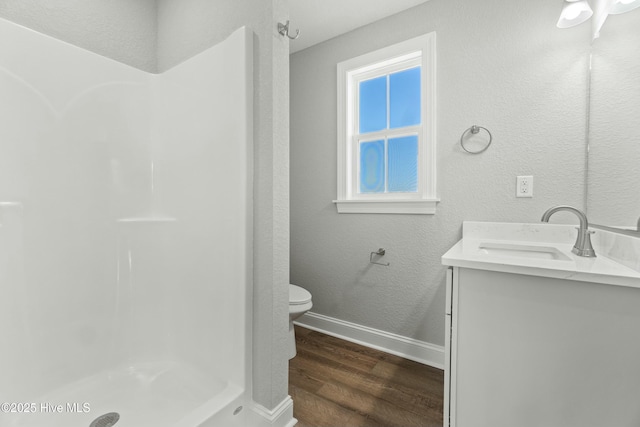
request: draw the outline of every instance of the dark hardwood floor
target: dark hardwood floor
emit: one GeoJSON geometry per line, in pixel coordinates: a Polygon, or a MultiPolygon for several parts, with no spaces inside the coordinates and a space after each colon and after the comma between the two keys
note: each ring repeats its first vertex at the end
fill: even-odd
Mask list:
{"type": "Polygon", "coordinates": [[[443,371],[389,354],[296,326],[297,356],[289,362],[289,392],[294,402],[294,417],[298,419],[297,427],[323,427],[400,426],[441,427],[443,416],[443,371]]]}

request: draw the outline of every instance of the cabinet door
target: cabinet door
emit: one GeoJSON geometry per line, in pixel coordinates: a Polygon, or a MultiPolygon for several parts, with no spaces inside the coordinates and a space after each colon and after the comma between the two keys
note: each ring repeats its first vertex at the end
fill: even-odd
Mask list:
{"type": "Polygon", "coordinates": [[[453,310],[452,360],[451,415],[457,427],[553,427],[640,427],[640,289],[575,281],[466,269],[459,269],[456,303],[453,310]]]}
{"type": "Polygon", "coordinates": [[[454,302],[454,294],[457,290],[457,282],[456,282],[458,267],[450,267],[447,269],[446,286],[445,333],[445,367],[444,390],[444,410],[443,423],[444,427],[455,426],[455,409],[455,400],[450,399],[453,395],[451,389],[455,386],[455,382],[451,379],[455,377],[455,366],[452,366],[452,355],[455,349],[455,341],[453,337],[455,330],[453,326],[454,320],[454,316],[452,315],[454,302]]]}

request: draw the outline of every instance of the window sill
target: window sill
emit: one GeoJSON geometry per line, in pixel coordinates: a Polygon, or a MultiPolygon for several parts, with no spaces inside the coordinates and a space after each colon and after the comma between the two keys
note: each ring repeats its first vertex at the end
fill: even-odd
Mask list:
{"type": "Polygon", "coordinates": [[[432,215],[436,213],[436,206],[440,199],[431,199],[427,200],[423,199],[421,200],[333,200],[336,205],[338,213],[359,213],[382,214],[423,214],[432,215]]]}

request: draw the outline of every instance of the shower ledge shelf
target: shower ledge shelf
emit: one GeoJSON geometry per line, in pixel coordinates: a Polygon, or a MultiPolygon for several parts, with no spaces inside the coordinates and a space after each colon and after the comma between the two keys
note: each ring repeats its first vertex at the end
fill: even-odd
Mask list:
{"type": "Polygon", "coordinates": [[[140,216],[138,217],[133,217],[121,218],[116,221],[119,223],[129,223],[127,224],[136,223],[163,223],[176,222],[177,220],[176,218],[165,216],[140,216]]]}
{"type": "Polygon", "coordinates": [[[4,201],[0,202],[0,207],[13,208],[20,208],[22,207],[22,203],[18,201],[4,201]]]}

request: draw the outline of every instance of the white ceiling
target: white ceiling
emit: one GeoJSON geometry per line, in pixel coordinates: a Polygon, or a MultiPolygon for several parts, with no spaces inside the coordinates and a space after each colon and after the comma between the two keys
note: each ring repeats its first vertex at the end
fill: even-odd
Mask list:
{"type": "Polygon", "coordinates": [[[295,34],[296,28],[300,30],[299,38],[290,42],[290,52],[293,53],[365,25],[402,11],[427,1],[428,0],[289,0],[290,16],[290,33],[295,34]]]}

